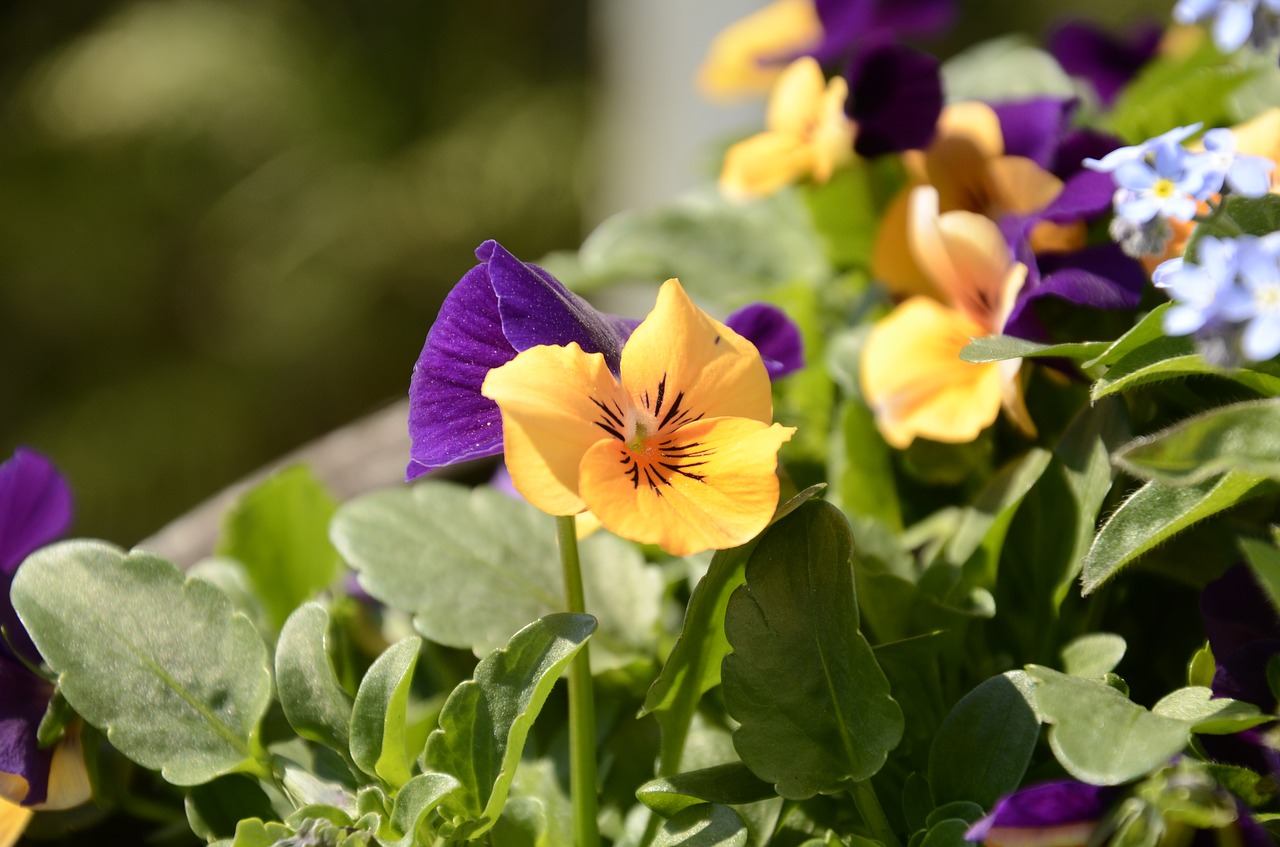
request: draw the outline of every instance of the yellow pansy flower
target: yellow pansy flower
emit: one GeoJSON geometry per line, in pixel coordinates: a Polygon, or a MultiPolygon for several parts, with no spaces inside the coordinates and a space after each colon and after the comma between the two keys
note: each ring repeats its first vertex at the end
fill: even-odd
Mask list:
{"type": "Polygon", "coordinates": [[[772,400],[768,373],[754,345],[695,307],[674,278],[662,285],[655,308],[630,337],[622,351],[619,376],[610,371],[602,355],[585,353],[577,344],[532,347],[487,375],[481,393],[496,402],[502,414],[505,457],[515,488],[535,506],[553,515],[574,515],[589,509],[605,528],[627,539],[658,545],[676,556],[736,546],[754,538],[769,522],[778,504],[777,451],[795,430],[772,423],[772,400]]]}
{"type": "Polygon", "coordinates": [[[712,41],[707,56],[698,72],[698,86],[707,97],[719,99],[766,93],[778,77],[781,66],[779,58],[798,53],[818,42],[822,34],[822,27],[811,0],[777,0],[731,24],[712,41]]]}

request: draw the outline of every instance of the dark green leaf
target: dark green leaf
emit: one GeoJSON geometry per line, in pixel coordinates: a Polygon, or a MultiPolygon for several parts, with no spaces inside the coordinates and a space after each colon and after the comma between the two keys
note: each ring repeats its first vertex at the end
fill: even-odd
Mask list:
{"type": "Polygon", "coordinates": [[[271,678],[266,647],[247,617],[235,614],[230,601],[213,586],[200,580],[186,580],[172,564],[142,551],[127,554],[104,543],[76,541],[47,547],[28,558],[14,580],[11,594],[15,608],[43,657],[57,674],[60,692],[86,721],[107,732],[114,747],[143,766],[161,770],[168,782],[193,786],[233,771],[263,772],[265,755],[258,742],[258,727],[270,701],[271,678]]]}
{"type": "Polygon", "coordinates": [[[969,843],[963,838],[970,825],[967,820],[955,818],[949,818],[938,821],[927,830],[923,839],[920,843],[920,847],[968,847],[969,843]]]}
{"type": "Polygon", "coordinates": [[[356,765],[367,774],[377,777],[397,788],[409,782],[414,755],[406,748],[406,730],[408,695],[421,644],[418,636],[409,636],[388,648],[372,665],[361,682],[352,710],[350,729],[351,756],[356,765]]]}
{"type": "Polygon", "coordinates": [[[325,608],[317,603],[307,603],[296,610],[283,625],[276,651],[275,663],[278,696],[289,723],[301,737],[324,744],[344,754],[350,750],[350,729],[353,701],[337,680],[327,649],[329,617],[325,608]]]}
{"type": "Polygon", "coordinates": [[[209,841],[217,839],[234,837],[237,823],[246,817],[256,817],[265,820],[272,819],[275,815],[269,798],[255,780],[239,774],[231,774],[192,788],[188,791],[185,802],[187,820],[194,834],[209,841]]]}
{"type": "Polygon", "coordinates": [[[648,807],[664,817],[670,818],[684,809],[702,802],[726,805],[740,805],[761,801],[776,796],[772,785],[759,779],[740,761],[651,780],[636,790],[636,797],[648,807]]]}
{"type": "Polygon", "coordinates": [[[1188,261],[1196,262],[1198,246],[1201,238],[1208,236],[1225,239],[1235,238],[1242,234],[1262,237],[1280,229],[1280,196],[1268,194],[1258,198],[1235,196],[1227,197],[1219,214],[1210,216],[1193,229],[1185,251],[1188,261]]]}
{"type": "Polygon", "coordinates": [[[1183,421],[1154,435],[1143,437],[1120,448],[1114,457],[1117,465],[1133,475],[1175,486],[1199,483],[1227,471],[1237,471],[1280,479],[1280,399],[1267,399],[1222,406],[1183,421]]]}
{"type": "Polygon", "coordinates": [[[974,363],[986,363],[1021,358],[1041,358],[1048,357],[1072,359],[1079,362],[1096,358],[1110,346],[1111,342],[1094,341],[1057,344],[1047,344],[1009,336],[998,335],[975,338],[961,350],[960,359],[974,363]]]}
{"type": "Polygon", "coordinates": [[[891,452],[876,427],[872,413],[861,399],[848,399],[840,404],[837,417],[838,423],[829,455],[828,476],[833,487],[833,503],[854,518],[867,516],[876,519],[887,527],[900,532],[902,528],[900,501],[895,483],[891,452]]]}
{"type": "Polygon", "coordinates": [[[1085,361],[1082,367],[1089,369],[1100,365],[1110,367],[1128,354],[1152,341],[1163,338],[1163,315],[1170,307],[1170,303],[1162,303],[1144,316],[1129,330],[1095,358],[1085,361]]]}
{"type": "Polygon", "coordinates": [[[447,796],[440,809],[449,822],[452,838],[473,838],[490,829],[501,813],[530,728],[557,679],[597,626],[594,617],[560,612],[534,622],[516,633],[506,647],[488,654],[476,667],[474,679],[461,684],[451,693],[440,716],[440,728],[429,736],[425,756],[428,769],[456,777],[463,788],[447,796]]]}
{"type": "Polygon", "coordinates": [[[1261,394],[1270,395],[1280,394],[1280,378],[1259,368],[1223,368],[1209,364],[1196,352],[1189,336],[1158,338],[1132,350],[1117,361],[1092,385],[1091,394],[1094,400],[1141,386],[1172,379],[1206,375],[1229,379],[1261,394]]]}
{"type": "Polygon", "coordinates": [[[723,661],[722,674],[725,701],[731,715],[741,724],[734,734],[734,743],[743,761],[761,778],[775,784],[780,795],[799,800],[823,791],[837,791],[849,780],[865,780],[878,771],[903,734],[902,711],[889,694],[889,685],[859,627],[851,561],[852,537],[845,517],[829,504],[814,500],[763,533],[746,567],[746,582],[732,594],[726,616],[725,631],[733,650],[723,661]]]}
{"type": "Polygon", "coordinates": [[[926,826],[931,828],[947,820],[961,819],[971,824],[983,817],[985,813],[985,808],[971,801],[952,801],[941,805],[930,813],[926,821],[926,826]]]}
{"type": "Polygon", "coordinates": [[[748,831],[735,811],[726,806],[701,804],[685,809],[663,823],[652,843],[652,847],[743,847],[747,843],[748,831]]]}
{"type": "Polygon", "coordinates": [[[293,609],[330,585],[339,573],[340,559],[328,539],[328,527],[337,504],[307,467],[296,465],[279,471],[241,497],[225,516],[219,553],[242,562],[274,628],[279,629],[293,609]]]}
{"type": "Polygon", "coordinates": [[[1269,600],[1273,608],[1280,610],[1280,550],[1275,545],[1253,539],[1244,538],[1240,540],[1239,545],[1256,580],[1269,600]]]}
{"type": "Polygon", "coordinates": [[[1007,676],[994,676],[971,691],[956,704],[938,731],[929,755],[929,779],[934,801],[939,806],[956,801],[969,801],[989,809],[1001,796],[1011,792],[1019,786],[1039,737],[1040,726],[1035,712],[1020,689],[1007,676]]]}
{"type": "Polygon", "coordinates": [[[1240,502],[1269,490],[1268,480],[1232,471],[1217,479],[1185,487],[1173,488],[1154,481],[1147,483],[1130,495],[1112,515],[1098,533],[1083,565],[1082,593],[1088,595],[1135,558],[1195,523],[1223,511],[1240,502]]]}

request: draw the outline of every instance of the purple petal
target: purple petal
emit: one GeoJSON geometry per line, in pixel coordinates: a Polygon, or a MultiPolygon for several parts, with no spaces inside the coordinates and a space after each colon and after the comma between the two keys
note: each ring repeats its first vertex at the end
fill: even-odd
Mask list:
{"type": "Polygon", "coordinates": [[[1254,704],[1265,712],[1274,711],[1277,701],[1267,681],[1267,668],[1270,661],[1280,653],[1280,639],[1260,639],[1249,643],[1223,656],[1215,655],[1217,666],[1211,687],[1215,697],[1226,697],[1254,704]]]}
{"type": "Polygon", "coordinates": [[[876,4],[875,24],[890,30],[900,37],[915,37],[926,38],[942,34],[955,19],[956,5],[954,0],[882,0],[876,4]]]}
{"type": "Polygon", "coordinates": [[[1223,657],[1256,640],[1280,639],[1280,619],[1246,565],[1238,564],[1229,569],[1219,578],[1207,584],[1201,593],[1199,605],[1203,626],[1215,657],[1223,657]]]}
{"type": "Polygon", "coordinates": [[[976,822],[964,835],[967,841],[982,841],[996,828],[1040,829],[1099,820],[1106,810],[1108,801],[1114,790],[1068,779],[1040,784],[1021,789],[998,801],[990,814],[976,822]]]}
{"type": "Polygon", "coordinates": [[[775,380],[804,367],[805,362],[802,337],[799,328],[781,309],[766,303],[753,303],[731,314],[725,321],[726,325],[753,343],[762,356],[770,378],[775,380]]]}
{"type": "Polygon", "coordinates": [[[1124,87],[1132,78],[1155,54],[1163,30],[1155,24],[1145,24],[1132,31],[1127,37],[1117,37],[1084,20],[1063,24],[1049,38],[1048,49],[1068,74],[1086,79],[1091,83],[1104,105],[1111,105],[1124,87]]]}
{"type": "Polygon", "coordinates": [[[1094,218],[1106,213],[1111,208],[1115,185],[1110,174],[1086,170],[1081,170],[1065,181],[1063,188],[1054,200],[1036,216],[1041,219],[1059,223],[1066,223],[1094,218]]]}
{"type": "Polygon", "coordinates": [[[1027,100],[997,104],[993,108],[999,120],[1004,141],[1006,154],[1029,158],[1045,169],[1050,168],[1055,159],[1059,142],[1065,135],[1078,102],[1075,98],[1062,98],[1042,97],[1027,100]]]}
{"type": "Polygon", "coordinates": [[[1065,181],[1069,179],[1084,168],[1083,162],[1086,158],[1101,160],[1108,154],[1122,146],[1123,142],[1115,136],[1089,129],[1070,131],[1060,143],[1054,164],[1050,169],[1054,174],[1065,181]]]}
{"type": "Polygon", "coordinates": [[[46,799],[53,750],[40,750],[36,740],[37,730],[47,708],[52,692],[51,686],[9,656],[0,654],[0,772],[21,776],[27,780],[30,789],[23,799],[24,806],[40,803],[46,799]]]}
{"type": "Polygon", "coordinates": [[[882,43],[859,52],[847,71],[850,94],[845,110],[857,124],[855,150],[864,157],[925,147],[933,137],[943,102],[942,86],[937,59],[922,52],[896,43],[882,43]]]}
{"type": "Polygon", "coordinates": [[[1030,278],[1019,294],[1003,330],[1007,334],[1033,339],[1043,339],[1046,334],[1030,307],[1031,303],[1043,297],[1055,297],[1083,307],[1098,309],[1134,308],[1138,305],[1146,279],[1142,267],[1113,244],[1091,246],[1070,253],[1045,255],[1037,258],[1039,283],[1032,286],[1030,278]]]}
{"type": "Polygon", "coordinates": [[[823,37],[816,46],[806,52],[826,67],[848,60],[868,44],[896,40],[902,37],[927,37],[939,34],[949,26],[954,17],[955,0],[843,0],[815,0],[815,8],[823,30],[823,37]]]}
{"type": "Polygon", "coordinates": [[[25,448],[18,448],[12,457],[0,465],[0,571],[10,578],[27,555],[63,535],[71,524],[73,507],[71,492],[67,484],[49,460],[39,453],[25,448]]]}

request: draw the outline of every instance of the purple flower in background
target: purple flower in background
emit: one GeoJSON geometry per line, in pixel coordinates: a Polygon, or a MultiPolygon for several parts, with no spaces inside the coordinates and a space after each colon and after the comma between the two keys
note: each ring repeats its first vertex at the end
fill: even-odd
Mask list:
{"type": "Polygon", "coordinates": [[[0,620],[6,640],[0,643],[0,773],[15,778],[0,780],[0,812],[0,824],[11,822],[23,828],[32,806],[67,808],[89,798],[78,734],[72,731],[51,749],[40,749],[36,735],[53,693],[53,685],[30,669],[42,660],[13,609],[9,593],[17,568],[29,554],[60,537],[69,527],[72,515],[72,499],[69,487],[50,462],[37,452],[20,448],[0,466],[0,569],[4,582],[3,596],[0,600],[0,620]]]}
{"type": "MultiPolygon", "coordinates": [[[[501,415],[496,404],[479,393],[487,372],[513,359],[518,352],[540,345],[578,344],[585,352],[602,354],[611,370],[618,373],[622,346],[639,322],[599,312],[540,267],[519,260],[491,239],[475,251],[481,263],[467,272],[446,298],[414,368],[410,389],[409,429],[412,455],[405,475],[409,481],[437,468],[463,461],[502,454],[503,446],[501,415]]],[[[797,327],[779,310],[756,304],[730,316],[725,323],[758,347],[771,377],[776,379],[804,365],[797,327]]]]}
{"type": "Polygon", "coordinates": [[[1092,86],[1104,105],[1111,105],[1124,87],[1143,66],[1155,55],[1162,33],[1160,27],[1154,24],[1143,25],[1133,30],[1125,37],[1116,36],[1087,21],[1072,21],[1057,27],[1048,39],[1048,50],[1068,74],[1086,79],[1092,86]]]}
{"type": "Polygon", "coordinates": [[[966,841],[985,843],[990,846],[1009,844],[1062,847],[1069,845],[1085,845],[1097,824],[1106,812],[1117,789],[1090,785],[1070,778],[1025,787],[999,800],[990,813],[975,823],[965,834],[966,841]]]}
{"type": "Polygon", "coordinates": [[[925,147],[933,137],[944,100],[938,61],[927,53],[890,41],[866,45],[853,58],[845,74],[850,88],[845,111],[857,126],[854,149],[860,156],[869,157],[925,147]]]}
{"type": "Polygon", "coordinates": [[[812,56],[825,66],[835,65],[850,59],[866,44],[877,44],[902,38],[933,36],[944,31],[955,16],[955,0],[815,0],[814,4],[823,32],[820,42],[804,54],[812,56]]]}

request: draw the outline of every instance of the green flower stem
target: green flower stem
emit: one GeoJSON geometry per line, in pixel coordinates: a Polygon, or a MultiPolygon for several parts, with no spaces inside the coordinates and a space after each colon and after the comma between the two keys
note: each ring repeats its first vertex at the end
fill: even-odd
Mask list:
{"type": "Polygon", "coordinates": [[[869,779],[852,783],[849,791],[860,814],[874,838],[887,847],[902,847],[887,818],[869,779]]]}
{"type": "MultiPolygon", "coordinates": [[[[574,822],[575,847],[598,847],[600,842],[597,818],[598,813],[594,704],[588,645],[584,644],[570,665],[568,685],[570,733],[570,783],[574,822]]],[[[585,601],[577,543],[575,520],[573,516],[556,517],[558,545],[560,550],[569,612],[586,613],[585,601]]]]}
{"type": "Polygon", "coordinates": [[[1212,207],[1209,215],[1199,215],[1194,219],[1198,223],[1210,223],[1216,227],[1226,231],[1233,238],[1244,234],[1244,229],[1229,215],[1224,211],[1225,203],[1220,203],[1212,207]]]}

